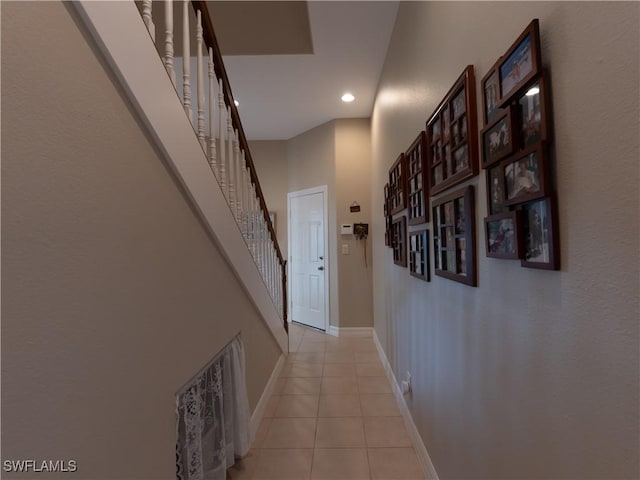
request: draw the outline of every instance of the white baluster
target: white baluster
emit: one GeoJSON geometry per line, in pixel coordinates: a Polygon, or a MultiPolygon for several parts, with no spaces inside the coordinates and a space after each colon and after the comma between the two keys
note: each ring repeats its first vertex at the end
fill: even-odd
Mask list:
{"type": "Polygon", "coordinates": [[[228,197],[228,203],[231,208],[232,212],[235,211],[235,196],[234,173],[233,143],[233,127],[230,107],[227,107],[227,146],[226,144],[227,152],[227,175],[228,197]]]}
{"type": "Polygon", "coordinates": [[[183,103],[184,109],[193,127],[193,113],[191,103],[190,67],[190,49],[189,26],[189,12],[188,14],[189,3],[187,0],[183,0],[183,82],[183,103]]]}
{"type": "Polygon", "coordinates": [[[219,131],[218,140],[218,152],[220,156],[218,165],[219,169],[219,175],[218,177],[220,185],[226,199],[228,199],[228,193],[226,179],[226,148],[225,137],[226,123],[224,117],[226,112],[224,100],[224,93],[222,80],[220,78],[219,83],[218,98],[219,122],[218,127],[219,131]]]}
{"type": "Polygon", "coordinates": [[[241,215],[240,217],[241,210],[242,196],[241,194],[242,190],[240,180],[241,175],[240,154],[238,131],[234,129],[234,156],[233,154],[234,162],[234,180],[233,182],[235,186],[235,206],[234,213],[237,223],[240,224],[241,215]]]}
{"type": "Polygon", "coordinates": [[[152,19],[152,0],[142,0],[142,17],[145,24],[155,44],[155,26],[152,19]]]}
{"type": "Polygon", "coordinates": [[[237,201],[238,215],[240,227],[243,234],[246,233],[245,212],[247,208],[246,199],[246,169],[244,163],[244,150],[241,150],[239,154],[238,177],[238,197],[237,201]]]}
{"type": "Polygon", "coordinates": [[[174,55],[173,32],[173,0],[165,0],[164,4],[165,10],[165,23],[166,27],[165,36],[165,52],[164,61],[166,69],[174,86],[176,85],[176,76],[174,66],[174,55]]]}
{"type": "Polygon", "coordinates": [[[196,38],[197,50],[197,135],[200,143],[203,149],[206,153],[205,130],[205,124],[204,109],[205,107],[203,70],[203,38],[202,15],[200,9],[197,12],[196,38]]]}
{"type": "Polygon", "coordinates": [[[214,128],[215,106],[214,88],[215,80],[215,72],[213,60],[213,49],[209,47],[208,79],[209,77],[209,156],[209,164],[216,177],[218,176],[216,157],[215,126],[214,128]]]}

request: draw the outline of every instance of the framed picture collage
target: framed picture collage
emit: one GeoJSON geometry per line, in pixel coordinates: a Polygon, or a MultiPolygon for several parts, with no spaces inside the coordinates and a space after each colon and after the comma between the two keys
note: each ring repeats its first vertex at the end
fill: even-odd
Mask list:
{"type": "Polygon", "coordinates": [[[454,187],[478,175],[480,165],[485,171],[488,216],[484,220],[486,256],[495,258],[519,260],[523,267],[559,270],[557,204],[552,179],[551,146],[552,141],[550,76],[542,64],[538,19],[534,19],[480,81],[482,129],[478,131],[474,66],[467,66],[426,121],[425,127],[406,150],[398,155],[389,171],[389,180],[384,189],[385,244],[393,249],[394,264],[409,268],[410,275],[427,282],[431,280],[431,262],[435,275],[471,286],[477,286],[475,191],[473,184],[451,191],[454,187]],[[425,227],[432,221],[433,234],[425,227]]]}

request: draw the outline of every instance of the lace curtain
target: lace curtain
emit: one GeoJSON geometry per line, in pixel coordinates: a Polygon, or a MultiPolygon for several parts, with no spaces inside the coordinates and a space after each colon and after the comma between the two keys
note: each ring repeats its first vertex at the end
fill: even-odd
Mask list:
{"type": "Polygon", "coordinates": [[[239,334],[199,373],[177,393],[177,440],[176,449],[177,479],[182,480],[225,480],[227,468],[234,464],[235,457],[242,458],[248,453],[252,441],[249,423],[249,408],[245,382],[245,367],[244,348],[239,334]]]}

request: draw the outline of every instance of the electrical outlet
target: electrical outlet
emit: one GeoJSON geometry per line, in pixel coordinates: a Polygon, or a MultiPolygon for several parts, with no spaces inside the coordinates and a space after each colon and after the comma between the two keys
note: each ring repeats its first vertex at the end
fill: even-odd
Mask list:
{"type": "Polygon", "coordinates": [[[346,255],[349,254],[349,245],[347,244],[343,244],[342,247],[342,254],[346,255]]]}

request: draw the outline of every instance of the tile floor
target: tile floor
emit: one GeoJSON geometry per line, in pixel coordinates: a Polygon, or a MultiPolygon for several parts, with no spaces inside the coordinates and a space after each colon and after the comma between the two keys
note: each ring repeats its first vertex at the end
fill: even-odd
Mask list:
{"type": "Polygon", "coordinates": [[[408,435],[372,338],[359,336],[335,337],[291,323],[290,334],[290,352],[260,426],[252,449],[247,458],[229,470],[228,478],[235,480],[287,479],[296,480],[343,479],[348,480],[416,480],[425,478],[408,435]]]}

